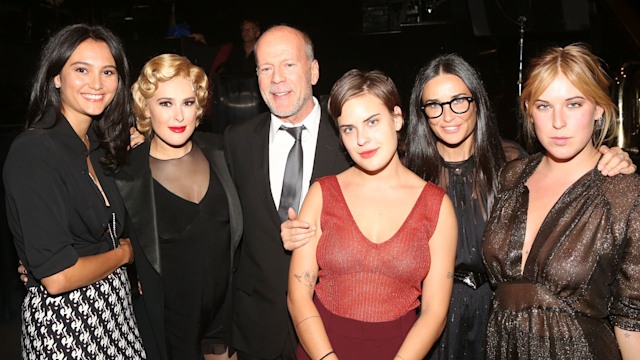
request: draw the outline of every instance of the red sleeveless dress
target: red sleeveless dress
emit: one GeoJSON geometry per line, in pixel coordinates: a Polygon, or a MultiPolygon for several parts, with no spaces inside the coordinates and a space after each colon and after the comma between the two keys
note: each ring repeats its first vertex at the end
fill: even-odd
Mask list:
{"type": "MultiPolygon", "coordinates": [[[[322,188],[323,206],[321,217],[322,236],[319,241],[316,255],[319,266],[319,282],[316,286],[314,300],[319,311],[334,350],[341,360],[356,359],[392,359],[417,317],[416,308],[420,305],[421,283],[428,274],[430,263],[429,240],[436,228],[444,190],[430,182],[426,184],[405,221],[392,237],[380,244],[373,243],[364,236],[358,227],[347,205],[336,177],[328,176],[318,180],[322,188]]],[[[300,346],[297,353],[299,359],[309,359],[300,346]]]]}

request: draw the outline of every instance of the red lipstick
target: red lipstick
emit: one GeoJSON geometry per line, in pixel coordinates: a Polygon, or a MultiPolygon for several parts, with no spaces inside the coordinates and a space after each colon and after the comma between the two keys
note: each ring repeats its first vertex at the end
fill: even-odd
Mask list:
{"type": "Polygon", "coordinates": [[[378,149],[374,149],[369,151],[361,152],[360,155],[361,157],[366,159],[369,158],[373,157],[376,153],[378,149]]]}
{"type": "Polygon", "coordinates": [[[169,127],[169,129],[173,132],[177,133],[181,133],[185,131],[186,130],[186,126],[176,126],[174,127],[169,127]]]}

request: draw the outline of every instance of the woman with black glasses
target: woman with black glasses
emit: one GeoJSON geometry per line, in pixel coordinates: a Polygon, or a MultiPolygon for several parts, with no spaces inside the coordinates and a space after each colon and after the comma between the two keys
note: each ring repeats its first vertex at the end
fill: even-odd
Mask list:
{"type": "MultiPolygon", "coordinates": [[[[426,180],[432,181],[444,188],[454,204],[458,223],[458,238],[453,291],[447,322],[442,336],[429,355],[429,359],[483,359],[486,330],[492,293],[487,278],[481,255],[483,233],[495,196],[499,171],[506,161],[526,156],[524,150],[515,143],[502,140],[479,74],[463,59],[456,55],[445,55],[436,58],[422,68],[416,78],[410,101],[410,114],[407,131],[405,163],[407,167],[426,180]]],[[[635,172],[635,167],[631,162],[617,156],[619,149],[611,149],[601,160],[603,174],[614,175],[621,172],[635,172]]]]}

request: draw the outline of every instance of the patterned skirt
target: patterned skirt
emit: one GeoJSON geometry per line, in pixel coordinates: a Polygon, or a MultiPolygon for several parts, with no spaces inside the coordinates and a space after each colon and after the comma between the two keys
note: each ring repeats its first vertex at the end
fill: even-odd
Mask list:
{"type": "Polygon", "coordinates": [[[119,268],[103,280],[58,296],[50,296],[43,286],[30,288],[23,302],[22,309],[22,333],[21,342],[23,359],[145,359],[146,357],[135,319],[131,302],[129,282],[125,268],[119,268]]]}

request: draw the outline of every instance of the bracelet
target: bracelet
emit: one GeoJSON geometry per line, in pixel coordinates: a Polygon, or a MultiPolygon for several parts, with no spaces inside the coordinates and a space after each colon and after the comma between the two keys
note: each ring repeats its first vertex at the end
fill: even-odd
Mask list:
{"type": "Polygon", "coordinates": [[[328,357],[329,355],[334,354],[334,351],[333,350],[327,353],[323,356],[318,359],[321,360],[322,360],[328,357]]]}

